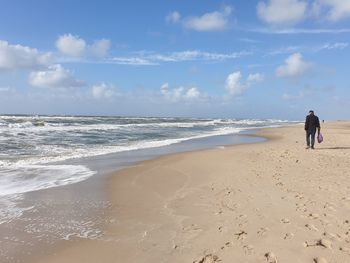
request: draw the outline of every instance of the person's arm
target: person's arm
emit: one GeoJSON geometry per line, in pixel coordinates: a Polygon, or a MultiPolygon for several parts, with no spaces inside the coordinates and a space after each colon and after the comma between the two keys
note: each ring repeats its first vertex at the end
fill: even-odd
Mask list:
{"type": "Polygon", "coordinates": [[[306,132],[308,129],[308,122],[309,124],[308,117],[310,116],[307,116],[305,121],[304,128],[306,132]]]}
{"type": "Polygon", "coordinates": [[[318,128],[318,132],[319,134],[321,129],[319,119],[317,116],[317,126],[316,127],[318,128]]]}

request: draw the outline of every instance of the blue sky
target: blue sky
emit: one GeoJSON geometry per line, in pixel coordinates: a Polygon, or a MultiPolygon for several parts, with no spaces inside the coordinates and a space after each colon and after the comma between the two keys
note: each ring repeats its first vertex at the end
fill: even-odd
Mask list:
{"type": "Polygon", "coordinates": [[[322,0],[192,1],[77,1],[33,1],[2,0],[0,12],[0,113],[110,115],[174,116],[204,117],[302,119],[309,109],[314,109],[321,119],[349,119],[350,97],[350,87],[348,74],[350,49],[350,0],[322,0]]]}

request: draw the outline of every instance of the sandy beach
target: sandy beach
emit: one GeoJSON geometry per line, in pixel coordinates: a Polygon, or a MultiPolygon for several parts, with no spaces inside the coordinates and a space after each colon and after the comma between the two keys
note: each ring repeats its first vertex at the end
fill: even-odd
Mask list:
{"type": "Polygon", "coordinates": [[[318,262],[350,262],[350,182],[349,178],[350,158],[350,122],[335,122],[322,125],[322,131],[325,141],[321,144],[317,144],[315,150],[306,150],[303,127],[299,125],[261,130],[257,135],[269,138],[266,142],[218,148],[207,150],[164,156],[115,173],[108,180],[108,195],[111,203],[105,221],[105,235],[97,240],[77,240],[64,242],[53,254],[33,259],[33,262],[194,262],[198,263],[221,262],[318,262]]]}

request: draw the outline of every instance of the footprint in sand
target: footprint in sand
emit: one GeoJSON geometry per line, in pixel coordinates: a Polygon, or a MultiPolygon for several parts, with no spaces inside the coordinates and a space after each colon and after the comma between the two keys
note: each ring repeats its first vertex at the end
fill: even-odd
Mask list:
{"type": "Polygon", "coordinates": [[[215,212],[215,215],[219,215],[223,214],[223,211],[221,210],[217,211],[219,212],[215,212]]]}
{"type": "Polygon", "coordinates": [[[325,248],[332,249],[332,242],[326,239],[319,239],[313,242],[311,241],[305,241],[303,245],[305,246],[303,247],[311,247],[320,246],[325,248]]]}
{"type": "Polygon", "coordinates": [[[246,255],[253,255],[254,254],[254,250],[253,246],[249,245],[245,245],[243,248],[246,255]]]}
{"type": "MultiPolygon", "coordinates": [[[[307,212],[307,209],[306,204],[295,203],[297,204],[295,204],[296,208],[296,211],[301,211],[305,213],[307,212]]],[[[303,215],[301,216],[305,218],[307,216],[303,215]]]]}
{"type": "Polygon", "coordinates": [[[332,240],[338,240],[338,241],[342,240],[342,237],[338,234],[336,234],[328,232],[324,232],[323,235],[324,236],[332,240]]]}
{"type": "Polygon", "coordinates": [[[300,200],[305,198],[304,197],[302,194],[301,194],[296,194],[294,197],[300,200]]]}
{"type": "Polygon", "coordinates": [[[281,219],[281,222],[284,224],[289,224],[290,222],[290,220],[286,218],[282,218],[284,219],[281,219]]]}
{"type": "Polygon", "coordinates": [[[321,216],[319,214],[315,213],[311,213],[307,216],[310,218],[315,219],[317,219],[321,216]]]}
{"type": "Polygon", "coordinates": [[[191,224],[191,225],[183,227],[182,230],[187,232],[188,231],[198,231],[202,230],[200,227],[195,224],[191,224]]]}
{"type": "Polygon", "coordinates": [[[319,257],[315,258],[314,257],[314,262],[317,263],[328,263],[328,262],[325,258],[319,257]]]}
{"type": "Polygon", "coordinates": [[[292,233],[286,233],[284,237],[284,240],[289,240],[293,238],[294,236],[294,234],[292,233]]]}
{"type": "Polygon", "coordinates": [[[258,235],[260,236],[264,236],[269,229],[265,227],[261,227],[257,232],[258,235]]]}
{"type": "Polygon", "coordinates": [[[312,224],[307,224],[304,226],[310,230],[315,231],[320,231],[312,224]]]}
{"type": "Polygon", "coordinates": [[[237,233],[234,234],[236,235],[238,240],[244,240],[247,236],[247,232],[246,232],[243,230],[237,233]]]}
{"type": "Polygon", "coordinates": [[[350,255],[350,248],[348,247],[340,247],[339,250],[349,255],[350,255]]]}
{"type": "Polygon", "coordinates": [[[231,200],[224,200],[226,201],[221,201],[221,206],[222,208],[233,212],[234,211],[238,208],[238,204],[234,202],[231,200]]]}
{"type": "Polygon", "coordinates": [[[216,255],[210,254],[208,254],[206,255],[199,260],[196,260],[192,262],[194,263],[211,263],[219,261],[219,257],[216,255]]]}
{"type": "Polygon", "coordinates": [[[274,185],[279,186],[281,187],[285,185],[281,182],[279,182],[274,185]]]}
{"type": "Polygon", "coordinates": [[[183,227],[182,230],[184,234],[191,236],[195,236],[199,234],[202,230],[202,229],[195,224],[191,224],[191,225],[183,227]]]}
{"type": "Polygon", "coordinates": [[[241,214],[237,217],[235,218],[237,219],[244,219],[248,217],[246,214],[241,214]]]}
{"type": "Polygon", "coordinates": [[[232,242],[229,241],[225,243],[224,246],[221,247],[221,250],[225,250],[223,249],[231,247],[233,246],[232,242]]]}
{"type": "Polygon", "coordinates": [[[323,209],[327,209],[331,211],[336,211],[336,209],[335,209],[333,204],[327,202],[323,207],[325,208],[323,209]]]}
{"type": "Polygon", "coordinates": [[[268,252],[264,255],[267,261],[267,263],[276,263],[278,262],[276,257],[274,253],[272,252],[268,252]]]}

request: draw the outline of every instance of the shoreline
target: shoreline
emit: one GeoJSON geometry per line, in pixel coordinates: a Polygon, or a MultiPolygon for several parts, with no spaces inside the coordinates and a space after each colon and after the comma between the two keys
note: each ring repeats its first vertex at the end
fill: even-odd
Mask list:
{"type": "MultiPolygon", "coordinates": [[[[341,201],[344,196],[325,199],[323,195],[318,195],[319,190],[327,192],[327,185],[336,183],[333,176],[328,182],[325,173],[337,166],[337,175],[344,176],[345,172],[340,168],[349,166],[349,161],[332,165],[328,159],[336,153],[338,158],[349,157],[348,146],[337,147],[334,143],[337,132],[341,131],[340,144],[344,145],[350,134],[344,127],[348,128],[350,124],[341,122],[324,125],[323,131],[333,131],[326,135],[326,141],[313,152],[304,149],[304,134],[299,127],[292,126],[280,128],[264,129],[257,133],[270,140],[259,143],[228,146],[223,148],[173,154],[142,162],[135,166],[119,171],[108,179],[108,192],[111,203],[106,220],[106,234],[101,240],[85,240],[63,245],[54,256],[48,256],[37,262],[199,262],[235,260],[242,262],[265,262],[275,257],[284,262],[312,262],[318,257],[341,260],[348,258],[346,250],[349,246],[345,232],[347,217],[342,213],[332,216],[321,210],[339,206],[333,199],[340,201],[343,208],[349,210],[350,204],[345,200],[341,201]],[[317,169],[304,165],[303,159],[322,166],[322,176],[318,178],[317,169]],[[337,233],[333,228],[333,221],[345,223],[340,227],[344,233],[337,233]],[[321,186],[320,178],[328,183],[321,186]]],[[[337,194],[345,195],[347,184],[337,194]]]]}
{"type": "Polygon", "coordinates": [[[93,157],[82,160],[73,160],[61,164],[78,165],[86,165],[91,169],[97,171],[96,175],[77,183],[25,193],[21,198],[15,201],[19,207],[27,207],[32,209],[23,209],[22,215],[8,223],[1,225],[0,229],[4,236],[1,240],[0,262],[28,262],[28,257],[33,258],[32,262],[36,262],[44,255],[55,253],[57,247],[65,246],[66,242],[78,242],[84,235],[88,239],[98,238],[103,232],[105,213],[110,204],[106,195],[107,178],[118,171],[137,165],[147,160],[153,160],[168,155],[204,150],[230,145],[255,142],[262,139],[246,133],[228,135],[220,135],[184,141],[178,144],[149,149],[131,151],[127,153],[119,153],[93,157]]]}

